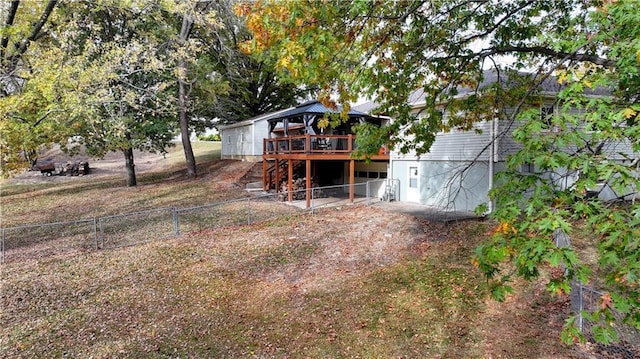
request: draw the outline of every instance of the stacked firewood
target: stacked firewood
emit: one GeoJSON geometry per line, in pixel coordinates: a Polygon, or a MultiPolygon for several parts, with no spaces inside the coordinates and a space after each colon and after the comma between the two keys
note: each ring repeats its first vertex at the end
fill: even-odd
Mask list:
{"type": "MultiPolygon", "coordinates": [[[[306,193],[306,178],[295,178],[292,182],[292,194],[293,200],[301,200],[305,199],[306,193]]],[[[282,201],[288,201],[288,180],[286,179],[280,183],[279,189],[279,199],[282,201]]],[[[317,188],[319,184],[316,179],[312,178],[311,181],[311,188],[315,188],[313,191],[313,197],[316,198],[325,197],[325,196],[322,190],[317,188]]]]}
{"type": "Polygon", "coordinates": [[[62,167],[61,174],[68,176],[81,176],[89,174],[89,166],[88,162],[84,161],[77,161],[73,162],[68,162],[62,167]]]}

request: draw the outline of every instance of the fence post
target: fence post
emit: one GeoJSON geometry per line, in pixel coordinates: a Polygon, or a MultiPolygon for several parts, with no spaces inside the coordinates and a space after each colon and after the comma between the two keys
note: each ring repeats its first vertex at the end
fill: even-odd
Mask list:
{"type": "Polygon", "coordinates": [[[97,230],[97,219],[94,215],[93,219],[94,233],[94,238],[96,249],[97,250],[99,250],[99,244],[97,230]]]}
{"type": "Polygon", "coordinates": [[[371,204],[370,195],[370,182],[372,181],[367,181],[366,184],[366,196],[367,200],[366,204],[369,205],[371,204]]]}
{"type": "Polygon", "coordinates": [[[1,237],[1,243],[2,249],[1,247],[2,253],[2,262],[4,265],[5,261],[5,230],[6,229],[2,228],[1,237]]]}
{"type": "Polygon", "coordinates": [[[251,197],[247,198],[247,224],[250,225],[251,225],[251,197]]]}
{"type": "Polygon", "coordinates": [[[579,307],[578,326],[581,333],[583,333],[583,313],[582,315],[583,309],[583,286],[581,282],[579,284],[579,307]]]}
{"type": "Polygon", "coordinates": [[[172,212],[174,228],[174,234],[175,236],[179,236],[180,235],[179,224],[179,217],[178,210],[174,207],[173,209],[172,207],[172,212]]]}
{"type": "Polygon", "coordinates": [[[101,245],[101,249],[104,249],[104,231],[102,218],[99,218],[98,221],[99,221],[100,235],[101,245]]]}
{"type": "Polygon", "coordinates": [[[313,216],[314,212],[314,192],[315,192],[313,187],[312,186],[311,195],[311,213],[313,216]]]}

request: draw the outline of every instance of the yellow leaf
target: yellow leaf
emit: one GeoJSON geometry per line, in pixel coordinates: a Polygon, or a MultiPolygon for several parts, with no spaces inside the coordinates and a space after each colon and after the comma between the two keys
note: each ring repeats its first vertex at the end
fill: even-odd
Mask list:
{"type": "Polygon", "coordinates": [[[627,119],[631,118],[635,116],[637,112],[631,108],[625,108],[622,112],[623,116],[627,119]]]}
{"type": "Polygon", "coordinates": [[[283,68],[288,68],[290,64],[290,61],[288,57],[283,57],[279,60],[278,65],[283,68]]]}

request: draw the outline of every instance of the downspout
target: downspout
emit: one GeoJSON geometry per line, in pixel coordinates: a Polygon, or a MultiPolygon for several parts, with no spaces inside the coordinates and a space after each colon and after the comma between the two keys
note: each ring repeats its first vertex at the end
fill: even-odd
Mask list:
{"type": "Polygon", "coordinates": [[[393,175],[393,154],[391,150],[388,150],[389,152],[388,174],[387,175],[387,183],[393,192],[395,197],[394,200],[396,201],[400,201],[399,194],[399,185],[398,183],[398,188],[395,188],[395,180],[396,180],[393,175]]]}
{"type": "MultiPolygon", "coordinates": [[[[495,116],[492,120],[491,129],[491,150],[489,158],[489,191],[493,190],[494,182],[494,174],[495,170],[494,165],[497,157],[498,151],[497,135],[498,129],[497,130],[498,122],[495,116]]],[[[489,214],[493,212],[494,208],[493,200],[489,197],[488,206],[488,212],[489,214]]]]}

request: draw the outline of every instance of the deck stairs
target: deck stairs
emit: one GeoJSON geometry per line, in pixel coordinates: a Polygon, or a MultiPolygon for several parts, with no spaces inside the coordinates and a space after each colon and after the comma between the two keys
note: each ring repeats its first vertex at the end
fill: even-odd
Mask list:
{"type": "MultiPolygon", "coordinates": [[[[276,175],[276,166],[275,161],[269,161],[269,164],[267,168],[267,173],[266,186],[267,190],[276,189],[275,177],[276,175]]],[[[286,179],[288,175],[288,161],[279,161],[279,169],[281,180],[286,179]]],[[[293,172],[295,173],[301,169],[304,165],[306,161],[300,160],[293,160],[292,162],[293,172]]]]}

